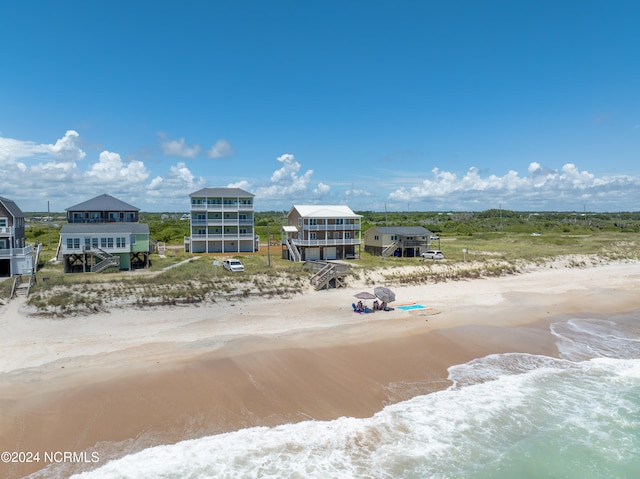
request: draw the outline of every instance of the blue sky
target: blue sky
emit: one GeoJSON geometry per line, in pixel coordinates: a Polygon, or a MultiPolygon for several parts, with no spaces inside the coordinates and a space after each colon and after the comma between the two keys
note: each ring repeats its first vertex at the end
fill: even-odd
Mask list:
{"type": "Polygon", "coordinates": [[[257,210],[283,210],[303,203],[346,204],[355,210],[450,211],[490,209],[581,211],[640,211],[640,131],[640,1],[329,1],[38,1],[0,0],[0,195],[14,199],[24,211],[59,210],[106,192],[147,211],[187,211],[189,194],[203,187],[238,186],[255,194],[257,210]]]}

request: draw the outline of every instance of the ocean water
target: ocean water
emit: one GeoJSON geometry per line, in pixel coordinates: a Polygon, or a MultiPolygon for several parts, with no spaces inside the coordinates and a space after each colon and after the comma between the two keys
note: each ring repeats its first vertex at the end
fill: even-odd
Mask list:
{"type": "Polygon", "coordinates": [[[310,421],[270,428],[259,427],[147,449],[108,463],[96,470],[72,476],[77,478],[186,479],[223,478],[374,478],[490,479],[559,478],[573,479],[640,478],[640,313],[606,318],[578,318],[553,324],[552,329],[561,352],[561,359],[521,354],[493,355],[450,368],[449,373],[453,386],[448,389],[388,406],[372,417],[364,419],[344,418],[326,422],[310,421]]]}

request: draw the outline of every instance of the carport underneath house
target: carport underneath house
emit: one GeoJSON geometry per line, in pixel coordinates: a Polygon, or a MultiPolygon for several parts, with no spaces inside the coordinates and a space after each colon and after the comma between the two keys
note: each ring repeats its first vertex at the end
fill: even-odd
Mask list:
{"type": "Polygon", "coordinates": [[[65,225],[61,232],[59,251],[64,267],[65,273],[82,272],[99,272],[109,268],[116,268],[120,270],[130,270],[144,268],[149,266],[150,241],[148,225],[139,223],[114,223],[110,224],[73,224],[65,225]]]}
{"type": "Polygon", "coordinates": [[[91,272],[99,272],[110,267],[117,268],[122,271],[141,269],[149,266],[149,254],[142,252],[106,254],[96,250],[87,250],[82,253],[77,253],[64,255],[64,273],[91,272]]]}

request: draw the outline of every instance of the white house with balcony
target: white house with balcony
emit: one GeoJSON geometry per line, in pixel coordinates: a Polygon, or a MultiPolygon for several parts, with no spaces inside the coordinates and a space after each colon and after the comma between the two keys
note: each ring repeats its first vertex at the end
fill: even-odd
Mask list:
{"type": "Polygon", "coordinates": [[[35,273],[35,251],[33,245],[26,245],[25,232],[25,218],[23,213],[14,201],[4,197],[0,197],[0,277],[9,277],[17,275],[25,275],[35,273]]]}
{"type": "Polygon", "coordinates": [[[351,259],[359,257],[361,244],[361,220],[362,216],[355,213],[346,205],[294,205],[289,212],[287,218],[287,225],[283,226],[282,232],[283,258],[295,261],[309,261],[345,259],[351,259]]]}
{"type": "Polygon", "coordinates": [[[254,252],[257,248],[254,224],[254,195],[239,188],[204,188],[189,195],[190,199],[190,236],[185,238],[185,250],[194,253],[221,253],[254,252]]]}

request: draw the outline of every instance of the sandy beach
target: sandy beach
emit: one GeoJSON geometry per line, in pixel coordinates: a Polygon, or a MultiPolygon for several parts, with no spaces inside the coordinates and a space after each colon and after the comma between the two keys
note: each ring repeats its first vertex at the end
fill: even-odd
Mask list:
{"type": "Polygon", "coordinates": [[[147,447],[260,425],[268,426],[311,419],[326,420],[342,416],[369,417],[386,405],[448,387],[447,367],[493,353],[520,352],[553,356],[558,354],[548,323],[570,317],[607,314],[640,310],[640,263],[626,262],[580,268],[548,267],[513,276],[402,287],[390,285],[397,295],[396,304],[416,302],[430,309],[355,314],[351,307],[356,293],[373,288],[354,282],[346,288],[324,291],[309,291],[289,299],[250,298],[241,302],[221,302],[211,305],[139,310],[115,310],[109,313],[54,319],[28,316],[17,299],[0,309],[0,451],[40,452],[40,462],[0,462],[0,477],[18,478],[47,467],[56,467],[58,477],[103,465],[109,460],[147,447]],[[86,461],[42,461],[45,452],[85,452],[86,461]]]}

